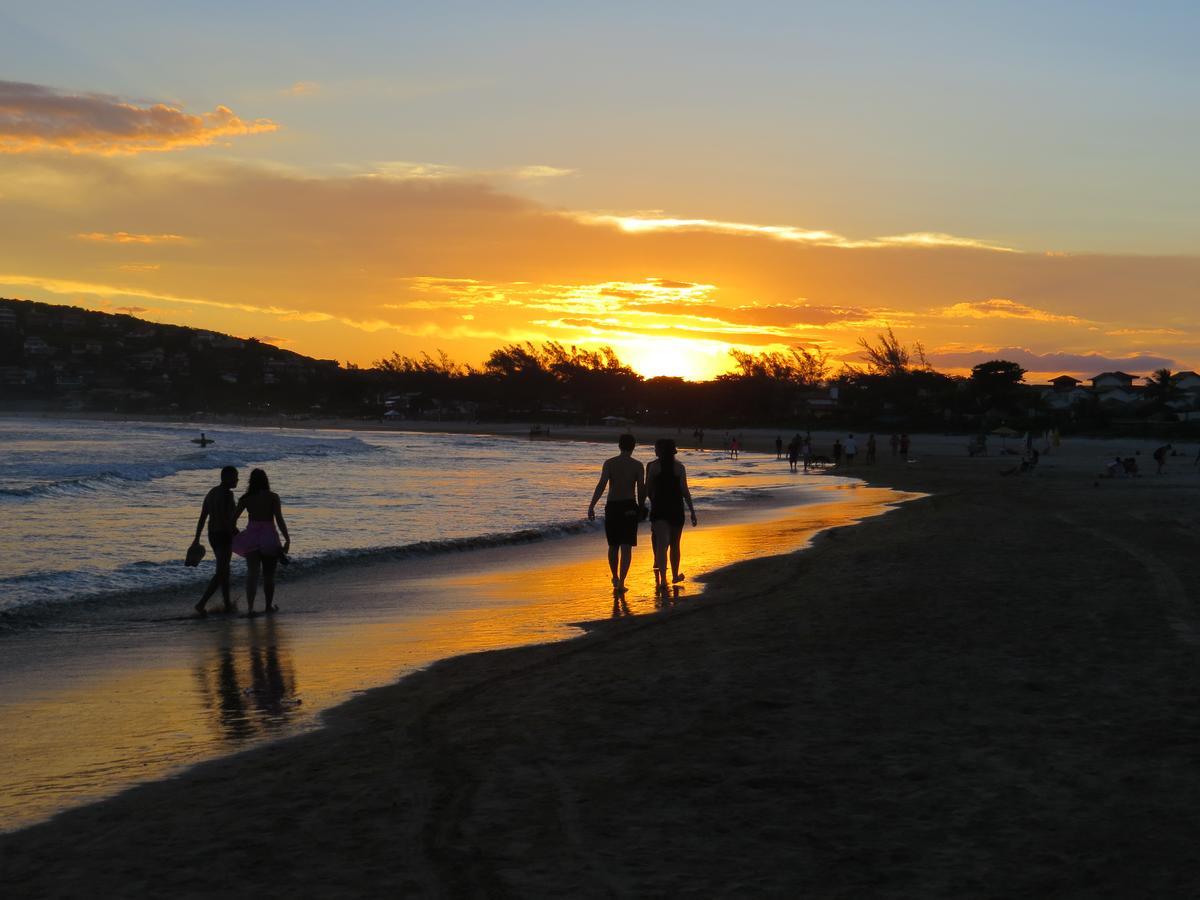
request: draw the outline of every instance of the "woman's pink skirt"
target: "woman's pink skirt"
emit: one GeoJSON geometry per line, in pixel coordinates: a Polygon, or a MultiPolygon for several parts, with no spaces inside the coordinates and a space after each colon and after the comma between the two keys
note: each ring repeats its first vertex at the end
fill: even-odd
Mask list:
{"type": "Polygon", "coordinates": [[[276,556],[282,552],[282,546],[273,521],[252,521],[248,523],[246,528],[238,533],[233,539],[232,548],[234,552],[243,557],[255,552],[268,556],[276,556]]]}

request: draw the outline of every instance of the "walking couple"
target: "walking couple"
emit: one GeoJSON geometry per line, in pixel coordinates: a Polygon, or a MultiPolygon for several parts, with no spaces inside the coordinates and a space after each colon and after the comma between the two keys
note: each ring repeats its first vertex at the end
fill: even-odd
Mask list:
{"type": "Polygon", "coordinates": [[[207,613],[206,606],[219,587],[222,593],[225,612],[232,612],[235,608],[230,595],[230,569],[232,554],[236,552],[247,560],[246,596],[249,612],[253,613],[260,570],[262,575],[266,612],[274,612],[277,608],[274,603],[275,573],[279,562],[286,564],[291,540],[282,514],[279,496],[270,490],[269,478],[262,469],[252,469],[247,490],[235,504],[233,492],[239,481],[239,471],[231,465],[221,469],[221,482],[208,492],[203,503],[192,547],[200,545],[200,535],[207,521],[209,543],[214,553],[216,570],[195,609],[202,617],[207,613]],[[236,524],[243,511],[248,513],[249,520],[245,530],[239,531],[236,524]],[[283,533],[284,543],[280,544],[279,531],[283,533]]]}
{"type": "Polygon", "coordinates": [[[677,449],[674,439],[658,439],[655,444],[656,459],[645,466],[632,455],[637,443],[632,434],[622,434],[618,441],[620,454],[605,461],[588,510],[588,519],[594,519],[596,505],[607,488],[608,494],[604,512],[609,561],[614,592],[622,595],[627,589],[625,583],[637,537],[638,523],[646,517],[645,502],[649,497],[656,590],[667,590],[667,563],[669,555],[672,575],[671,584],[685,580],[679,571],[685,502],[693,525],[698,524],[683,465],[676,460],[677,449]]]}

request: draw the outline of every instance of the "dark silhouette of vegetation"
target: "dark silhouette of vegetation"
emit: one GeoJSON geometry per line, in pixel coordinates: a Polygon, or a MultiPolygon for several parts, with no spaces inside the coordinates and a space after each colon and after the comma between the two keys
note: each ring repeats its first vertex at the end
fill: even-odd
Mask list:
{"type": "Polygon", "coordinates": [[[976,365],[967,378],[935,372],[920,344],[906,345],[891,330],[860,342],[862,364],[844,364],[836,374],[825,351],[797,346],[784,351],[730,352],[732,370],[706,383],[668,377],[642,378],[608,346],[593,350],[552,342],[507,344],[492,351],[480,367],[455,362],[444,351],[407,356],[396,353],[365,368],[302,356],[261,341],[81,309],[0,299],[0,407],[8,409],[93,410],[128,412],[227,413],[299,417],[335,415],[359,418],[509,420],[586,425],[611,415],[673,427],[851,428],[855,430],[929,430],[986,431],[1003,424],[1022,431],[1056,426],[1065,430],[1143,429],[1177,419],[1179,409],[1197,409],[1195,391],[1184,391],[1167,368],[1148,376],[1134,403],[1116,404],[1097,391],[1063,404],[1046,404],[1047,388],[1024,384],[1025,370],[1015,362],[998,359],[976,365]]]}

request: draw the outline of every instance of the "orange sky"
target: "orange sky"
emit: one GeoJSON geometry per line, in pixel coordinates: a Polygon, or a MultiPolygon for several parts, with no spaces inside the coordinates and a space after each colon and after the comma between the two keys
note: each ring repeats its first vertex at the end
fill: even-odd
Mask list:
{"type": "MultiPolygon", "coordinates": [[[[366,365],[391,353],[445,352],[476,365],[494,348],[506,342],[553,340],[592,347],[608,343],[641,373],[707,378],[730,368],[729,351],[821,347],[837,362],[858,360],[857,341],[891,327],[904,342],[921,341],[936,368],[954,372],[996,356],[1016,360],[1038,378],[1067,372],[1088,376],[1106,369],[1200,368],[1195,292],[1200,280],[1200,257],[1073,253],[928,230],[917,214],[909,231],[845,234],[802,219],[766,222],[573,208],[538,198],[547,182],[587,175],[541,164],[474,171],[450,165],[299,166],[232,155],[243,146],[286,139],[286,125],[268,117],[243,117],[224,105],[195,113],[164,104],[0,82],[0,108],[19,112],[0,119],[0,295],[104,309],[258,338],[308,354],[366,365]]],[[[852,184],[844,202],[858,202],[852,184]]]]}

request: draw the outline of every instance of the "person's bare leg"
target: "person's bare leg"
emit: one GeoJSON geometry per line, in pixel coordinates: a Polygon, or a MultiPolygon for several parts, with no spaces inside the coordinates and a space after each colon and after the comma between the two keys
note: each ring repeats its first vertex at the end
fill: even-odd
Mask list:
{"type": "Polygon", "coordinates": [[[275,584],[274,579],[278,561],[278,556],[265,556],[262,561],[263,575],[263,584],[265,612],[270,613],[277,609],[274,603],[274,592],[275,584]]]}
{"type": "Polygon", "coordinates": [[[654,555],[654,561],[653,566],[654,570],[656,587],[664,587],[667,583],[666,571],[667,561],[667,553],[670,542],[670,533],[669,524],[661,520],[657,520],[652,523],[652,543],[654,555]]]}
{"type": "Polygon", "coordinates": [[[625,580],[631,564],[632,552],[632,545],[621,545],[619,548],[619,558],[618,589],[622,591],[626,591],[625,580]]]}
{"type": "Polygon", "coordinates": [[[670,561],[672,572],[672,583],[678,583],[684,580],[685,576],[680,574],[681,550],[681,542],[683,525],[672,527],[670,546],[670,561]]]}
{"type": "Polygon", "coordinates": [[[216,553],[217,576],[220,581],[220,588],[222,593],[224,612],[233,612],[234,606],[231,597],[231,562],[232,550],[216,553]]]}
{"type": "Polygon", "coordinates": [[[613,589],[619,588],[621,581],[618,576],[618,571],[619,547],[611,544],[608,549],[608,559],[610,567],[613,589]]]}
{"type": "Polygon", "coordinates": [[[220,564],[218,559],[217,567],[217,571],[211,578],[203,593],[201,598],[195,606],[195,610],[202,616],[206,615],[206,605],[208,601],[215,593],[219,585],[220,573],[220,564]]]}
{"type": "Polygon", "coordinates": [[[258,581],[260,567],[262,558],[258,552],[252,552],[247,557],[247,571],[246,592],[248,608],[248,613],[253,613],[258,581]]]}

